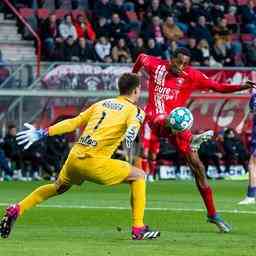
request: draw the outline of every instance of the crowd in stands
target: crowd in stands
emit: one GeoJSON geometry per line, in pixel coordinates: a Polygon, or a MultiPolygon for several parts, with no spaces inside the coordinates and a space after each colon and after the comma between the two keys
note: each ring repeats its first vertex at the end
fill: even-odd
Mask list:
{"type": "Polygon", "coordinates": [[[35,2],[42,9],[35,10],[34,15],[37,19],[37,30],[43,41],[43,52],[46,60],[67,61],[120,62],[129,63],[134,61],[140,52],[169,59],[176,48],[181,46],[189,48],[192,54],[192,64],[204,66],[254,66],[256,62],[256,5],[254,0],[128,0],[106,0],[86,1],[86,9],[79,8],[81,0],[71,1],[73,10],[61,10],[61,1],[55,1],[56,10],[51,13],[41,11],[44,6],[44,1],[16,1],[21,2],[25,5],[33,6],[35,2]]]}

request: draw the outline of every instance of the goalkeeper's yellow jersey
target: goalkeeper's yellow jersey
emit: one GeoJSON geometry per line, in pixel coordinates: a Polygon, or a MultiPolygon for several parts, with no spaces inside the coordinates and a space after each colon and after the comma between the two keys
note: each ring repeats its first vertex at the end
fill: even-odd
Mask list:
{"type": "Polygon", "coordinates": [[[120,95],[119,97],[110,99],[103,100],[94,104],[85,111],[81,113],[75,118],[65,120],[49,127],[48,131],[50,136],[58,135],[74,131],[78,127],[85,126],[81,136],[74,146],[73,150],[77,149],[79,151],[94,157],[102,157],[110,158],[119,145],[124,140],[128,148],[131,146],[137,135],[141,125],[144,120],[145,114],[138,106],[131,102],[129,98],[120,95]]]}

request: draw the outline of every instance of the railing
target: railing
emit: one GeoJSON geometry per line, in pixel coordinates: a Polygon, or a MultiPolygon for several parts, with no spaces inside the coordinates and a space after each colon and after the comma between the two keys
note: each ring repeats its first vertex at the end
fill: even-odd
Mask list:
{"type": "Polygon", "coordinates": [[[13,12],[17,17],[28,29],[35,38],[37,42],[37,46],[36,57],[37,55],[36,62],[36,74],[39,78],[40,74],[40,69],[41,55],[41,51],[42,45],[40,37],[37,34],[33,29],[27,22],[20,14],[17,10],[12,4],[9,0],[3,0],[3,1],[13,12]]]}

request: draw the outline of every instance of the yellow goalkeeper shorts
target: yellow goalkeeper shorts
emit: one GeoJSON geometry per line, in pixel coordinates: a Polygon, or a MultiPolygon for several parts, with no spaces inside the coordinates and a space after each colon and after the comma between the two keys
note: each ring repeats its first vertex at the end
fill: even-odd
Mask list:
{"type": "Polygon", "coordinates": [[[121,183],[130,175],[131,169],[131,165],[124,161],[106,158],[98,157],[92,157],[84,153],[82,154],[72,149],[65,163],[60,172],[58,179],[60,179],[62,183],[73,185],[81,185],[85,180],[104,185],[113,185],[121,183]]]}

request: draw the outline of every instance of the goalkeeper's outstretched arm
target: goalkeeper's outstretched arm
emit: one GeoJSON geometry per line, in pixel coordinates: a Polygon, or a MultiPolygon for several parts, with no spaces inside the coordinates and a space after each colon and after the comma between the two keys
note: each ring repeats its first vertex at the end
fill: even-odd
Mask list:
{"type": "Polygon", "coordinates": [[[93,110],[93,106],[91,106],[91,107],[77,116],[73,118],[69,119],[67,119],[56,124],[45,129],[38,129],[33,126],[33,125],[26,123],[25,122],[24,126],[29,129],[19,132],[16,137],[17,140],[19,145],[24,145],[24,149],[26,149],[30,147],[33,143],[47,136],[61,135],[67,133],[74,131],[79,127],[82,125],[86,125],[87,124],[93,110]]]}

